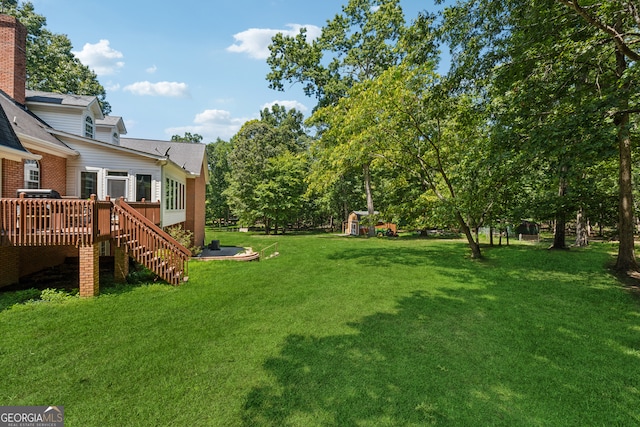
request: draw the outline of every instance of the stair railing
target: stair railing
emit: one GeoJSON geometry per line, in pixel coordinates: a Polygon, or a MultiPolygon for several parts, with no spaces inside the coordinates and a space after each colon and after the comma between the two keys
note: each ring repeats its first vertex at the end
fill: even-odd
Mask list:
{"type": "Polygon", "coordinates": [[[113,213],[114,238],[118,246],[126,248],[130,256],[169,283],[177,285],[188,279],[188,260],[192,255],[190,250],[186,248],[167,233],[137,211],[121,198],[115,202],[113,213]]]}

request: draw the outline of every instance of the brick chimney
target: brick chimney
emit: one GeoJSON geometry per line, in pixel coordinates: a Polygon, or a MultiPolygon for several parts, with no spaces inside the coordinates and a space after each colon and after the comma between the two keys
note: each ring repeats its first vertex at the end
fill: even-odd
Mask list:
{"type": "Polygon", "coordinates": [[[26,70],[26,43],[27,29],[16,18],[6,15],[0,13],[0,89],[6,93],[19,103],[24,104],[25,100],[26,70]]]}

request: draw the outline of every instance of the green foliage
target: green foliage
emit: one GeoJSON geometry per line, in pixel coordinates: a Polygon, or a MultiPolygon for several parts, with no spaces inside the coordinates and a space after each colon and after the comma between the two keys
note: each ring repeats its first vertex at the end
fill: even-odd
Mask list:
{"type": "Polygon", "coordinates": [[[44,302],[58,303],[62,303],[74,299],[78,299],[78,294],[74,295],[64,291],[50,288],[48,288],[41,291],[40,300],[44,302]]]}
{"type": "Polygon", "coordinates": [[[301,83],[307,96],[316,96],[320,106],[332,105],[341,98],[355,82],[371,79],[387,68],[398,63],[403,54],[396,49],[396,44],[402,35],[405,25],[403,13],[398,0],[351,0],[342,7],[342,13],[338,14],[323,27],[321,36],[315,40],[308,40],[306,29],[302,28],[297,36],[286,36],[280,33],[275,35],[269,48],[271,53],[267,61],[271,70],[267,77],[271,89],[283,90],[284,82],[301,83]]]}
{"type": "Polygon", "coordinates": [[[228,157],[231,151],[232,147],[231,143],[221,140],[219,137],[216,142],[210,143],[206,145],[207,160],[209,171],[209,185],[207,186],[206,209],[206,219],[207,223],[211,224],[215,221],[221,219],[228,220],[231,214],[229,205],[225,191],[229,185],[227,180],[230,172],[230,167],[228,157]]]}
{"type": "Polygon", "coordinates": [[[203,136],[199,134],[195,133],[193,134],[189,132],[185,132],[183,136],[177,135],[172,135],[171,140],[171,141],[176,142],[197,143],[198,143],[202,142],[203,138],[203,136]]]}
{"type": "Polygon", "coordinates": [[[193,241],[193,232],[190,231],[183,228],[181,224],[176,226],[172,226],[167,229],[167,233],[179,243],[183,246],[190,250],[195,257],[202,252],[202,247],[194,246],[193,241]]]}
{"type": "Polygon", "coordinates": [[[326,126],[317,144],[326,164],[341,168],[345,165],[360,164],[368,157],[373,168],[389,171],[389,176],[394,177],[389,191],[395,191],[396,197],[392,199],[394,216],[407,218],[410,223],[423,216],[415,212],[416,204],[425,209],[428,200],[420,195],[431,193],[448,213],[450,223],[455,222],[468,237],[474,256],[480,256],[479,248],[468,232],[469,228],[479,227],[492,204],[500,194],[506,178],[502,164],[496,160],[486,133],[486,117],[473,96],[447,93],[447,81],[442,81],[430,64],[418,66],[404,63],[396,67],[391,67],[376,78],[356,85],[335,105],[317,110],[312,119],[326,126]],[[403,215],[402,208],[408,209],[403,215]]]}
{"type": "Polygon", "coordinates": [[[20,304],[30,300],[36,299],[40,297],[41,291],[37,289],[32,288],[23,290],[7,292],[8,291],[0,292],[0,311],[7,309],[17,304],[20,304]]]}
{"type": "Polygon", "coordinates": [[[637,104],[637,90],[631,90],[630,76],[638,74],[637,61],[626,63],[622,45],[635,46],[638,11],[624,3],[608,1],[588,7],[580,6],[577,2],[546,0],[513,0],[502,2],[484,1],[462,1],[446,8],[441,33],[443,39],[452,49],[451,81],[458,92],[480,87],[484,95],[483,102],[491,113],[491,136],[494,144],[511,153],[511,160],[521,171],[511,189],[513,195],[520,187],[520,194],[509,199],[514,205],[503,210],[503,215],[517,220],[517,214],[532,214],[558,222],[559,239],[553,246],[564,246],[564,221],[579,209],[587,209],[587,215],[603,217],[594,208],[611,201],[601,182],[610,183],[610,161],[619,161],[620,177],[621,216],[625,225],[621,231],[621,247],[627,259],[633,259],[632,201],[630,179],[630,139],[625,122],[629,117],[624,112],[635,111],[637,104]],[[622,37],[612,37],[610,30],[618,32],[622,37]]]}
{"type": "Polygon", "coordinates": [[[261,114],[262,119],[245,123],[239,132],[231,139],[232,149],[227,158],[229,172],[226,176],[227,187],[222,193],[233,211],[244,225],[252,225],[259,221],[264,225],[267,233],[274,227],[285,226],[298,218],[305,207],[303,196],[306,190],[304,179],[307,173],[307,157],[303,149],[306,144],[306,137],[302,129],[302,116],[295,111],[287,112],[279,106],[274,106],[271,111],[265,109],[261,114]]]}

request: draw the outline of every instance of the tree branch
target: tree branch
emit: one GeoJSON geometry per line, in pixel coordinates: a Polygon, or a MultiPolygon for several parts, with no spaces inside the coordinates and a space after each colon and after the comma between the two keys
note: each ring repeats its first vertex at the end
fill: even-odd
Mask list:
{"type": "Polygon", "coordinates": [[[578,4],[578,0],[557,0],[561,3],[572,9],[580,16],[591,25],[610,35],[623,54],[634,61],[640,61],[640,53],[633,50],[624,38],[624,34],[619,32],[613,27],[604,23],[594,15],[590,13],[584,8],[578,4]]]}

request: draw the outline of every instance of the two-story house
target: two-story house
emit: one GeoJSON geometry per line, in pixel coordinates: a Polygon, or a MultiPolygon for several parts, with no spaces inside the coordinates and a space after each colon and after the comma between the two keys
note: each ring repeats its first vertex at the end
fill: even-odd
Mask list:
{"type": "Polygon", "coordinates": [[[175,245],[161,228],[179,224],[193,233],[196,247],[204,244],[204,203],[207,178],[205,145],[162,141],[125,139],[126,130],[122,118],[103,115],[96,97],[25,90],[26,72],[26,29],[12,17],[0,14],[0,227],[0,287],[16,282],[24,275],[63,262],[66,257],[77,256],[80,260],[80,294],[91,295],[98,291],[97,258],[100,254],[113,253],[116,258],[116,268],[122,276],[128,256],[137,257],[164,274],[169,282],[184,280],[186,264],[182,259],[186,253],[179,248],[176,263],[168,263],[168,251],[162,238],[175,245]],[[61,201],[21,201],[16,198],[20,189],[51,189],[62,197],[61,201]],[[146,218],[136,218],[136,213],[121,211],[130,208],[145,212],[146,218]],[[119,205],[98,203],[107,199],[123,201],[119,205]],[[98,216],[109,222],[98,229],[98,216]],[[143,228],[155,237],[138,235],[143,228]],[[84,219],[70,218],[77,213],[81,212],[84,219]],[[125,217],[129,222],[125,234],[125,217]]]}

